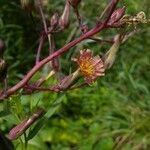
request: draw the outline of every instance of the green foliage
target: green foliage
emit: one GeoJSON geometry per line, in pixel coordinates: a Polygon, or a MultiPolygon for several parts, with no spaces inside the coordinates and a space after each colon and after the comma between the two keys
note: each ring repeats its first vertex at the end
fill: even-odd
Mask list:
{"type": "MultiPolygon", "coordinates": [[[[149,101],[150,93],[150,53],[149,49],[150,45],[149,41],[150,37],[150,33],[149,26],[142,26],[143,32],[140,33],[128,40],[126,44],[123,44],[117,57],[117,60],[113,68],[106,72],[106,76],[102,77],[92,86],[66,92],[65,94],[56,94],[49,92],[45,92],[35,93],[31,95],[20,95],[19,93],[11,97],[8,102],[0,103],[0,129],[7,134],[11,128],[33,112],[36,108],[41,107],[45,108],[47,112],[44,117],[27,130],[28,150],[49,150],[47,149],[56,150],[114,150],[150,150],[150,130],[149,126],[150,122],[150,99],[149,101]]],[[[0,36],[6,41],[7,47],[6,57],[9,64],[9,85],[15,84],[34,64],[34,58],[37,40],[40,29],[42,28],[40,18],[33,13],[34,20],[38,26],[36,30],[34,28],[34,23],[29,14],[21,9],[20,5],[17,0],[11,1],[4,1],[0,0],[0,36]]],[[[93,26],[98,17],[105,5],[105,1],[95,1],[89,0],[83,2],[80,7],[83,18],[87,22],[89,26],[93,26]]],[[[147,16],[149,16],[148,6],[150,0],[140,0],[134,1],[124,0],[118,5],[123,6],[124,4],[127,8],[127,13],[135,14],[142,10],[146,11],[147,16]]],[[[89,47],[99,54],[103,53],[109,47],[104,45],[89,44],[86,40],[72,49],[76,51],[81,48],[89,47]]],[[[56,35],[56,44],[57,48],[62,46],[65,42],[67,38],[71,33],[72,27],[76,26],[75,17],[72,15],[73,22],[69,28],[69,30],[60,35],[56,35]]],[[[61,57],[62,69],[66,75],[69,71],[65,69],[71,67],[73,62],[68,62],[68,59],[76,55],[77,53],[72,51],[61,57]]],[[[62,9],[63,1],[49,1],[47,12],[50,17],[55,9],[61,13],[62,9]]],[[[24,145],[20,144],[24,138],[23,136],[19,139],[14,141],[13,143],[17,150],[23,149],[24,145]]],[[[36,80],[42,73],[47,71],[47,67],[34,76],[32,80],[36,80]]],[[[102,35],[108,34],[113,35],[117,31],[113,29],[111,31],[102,33],[102,35]]],[[[42,57],[46,56],[47,44],[45,47],[42,57]]],[[[53,83],[51,78],[47,84],[53,83]]],[[[78,31],[75,36],[78,36],[78,31]]]]}

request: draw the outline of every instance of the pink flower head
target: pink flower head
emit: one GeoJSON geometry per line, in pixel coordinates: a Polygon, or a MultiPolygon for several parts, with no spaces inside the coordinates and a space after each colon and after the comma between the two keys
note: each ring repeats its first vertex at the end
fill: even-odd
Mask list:
{"type": "Polygon", "coordinates": [[[85,50],[80,50],[80,56],[78,58],[74,59],[77,63],[79,65],[80,71],[84,77],[85,81],[89,84],[90,84],[95,81],[98,76],[104,76],[104,71],[105,71],[103,62],[101,58],[97,55],[98,56],[93,56],[93,54],[91,50],[89,49],[83,49],[85,50]]]}

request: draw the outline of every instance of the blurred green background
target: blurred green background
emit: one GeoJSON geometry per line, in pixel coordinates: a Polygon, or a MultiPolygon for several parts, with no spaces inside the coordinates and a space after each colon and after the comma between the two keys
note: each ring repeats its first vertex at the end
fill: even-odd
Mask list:
{"type": "MultiPolygon", "coordinates": [[[[106,72],[106,75],[98,80],[94,85],[70,91],[60,94],[56,94],[48,92],[41,92],[33,94],[29,96],[23,96],[19,93],[13,96],[7,101],[0,103],[0,130],[7,135],[10,129],[38,107],[42,107],[46,108],[48,112],[45,116],[45,120],[41,119],[38,123],[33,125],[27,132],[29,140],[28,145],[28,150],[113,150],[150,150],[150,61],[150,29],[148,24],[136,27],[142,29],[142,32],[137,34],[131,38],[124,44],[121,47],[114,65],[110,70],[106,72]],[[53,102],[57,102],[56,106],[53,102]]],[[[37,14],[37,12],[33,12],[33,19],[28,12],[22,9],[18,0],[0,0],[0,38],[4,39],[7,45],[7,49],[5,56],[9,66],[8,74],[9,86],[11,86],[18,82],[23,76],[34,64],[35,56],[39,35],[42,28],[42,23],[40,18],[37,14]]],[[[97,20],[105,6],[107,1],[103,0],[89,0],[83,1],[79,8],[83,20],[91,28],[97,20]]],[[[85,41],[76,46],[68,53],[61,57],[61,67],[64,74],[67,74],[74,69],[73,64],[69,59],[76,55],[81,48],[89,48],[93,50],[95,54],[101,54],[109,48],[109,45],[92,43],[85,41]]],[[[149,12],[150,0],[138,0],[134,1],[128,0],[121,0],[118,6],[126,6],[126,13],[133,15],[141,11],[145,11],[147,18],[150,18],[149,12]]],[[[64,45],[66,41],[70,40],[69,38],[77,25],[73,11],[71,9],[71,23],[68,29],[63,33],[55,34],[56,45],[57,49],[64,45]]],[[[62,13],[64,4],[64,0],[48,0],[45,9],[46,17],[50,18],[54,12],[62,13]]],[[[17,150],[23,149],[23,136],[19,139],[12,142],[17,150]]],[[[115,28],[101,33],[104,36],[111,36],[118,32],[115,28]]],[[[47,71],[46,66],[31,80],[36,80],[40,75],[47,71]]],[[[43,59],[47,55],[48,43],[46,43],[42,54],[43,59]]],[[[75,36],[79,37],[79,31],[75,36]]],[[[52,83],[51,79],[47,84],[52,83]]]]}

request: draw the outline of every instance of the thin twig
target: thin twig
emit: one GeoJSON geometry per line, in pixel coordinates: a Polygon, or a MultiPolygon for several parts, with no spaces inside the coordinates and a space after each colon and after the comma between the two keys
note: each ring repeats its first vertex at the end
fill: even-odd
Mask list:
{"type": "Polygon", "coordinates": [[[45,39],[43,35],[44,34],[42,34],[39,40],[39,45],[37,51],[36,59],[36,63],[37,65],[40,60],[40,56],[42,48],[44,43],[44,39],[45,39]]]}
{"type": "Polygon", "coordinates": [[[48,27],[47,26],[45,17],[43,12],[42,5],[42,1],[40,0],[38,0],[38,4],[40,13],[41,15],[44,28],[45,32],[47,35],[49,46],[49,52],[51,55],[51,34],[49,33],[48,35],[48,27]]]}
{"type": "Polygon", "coordinates": [[[82,25],[81,15],[80,17],[79,11],[77,6],[75,9],[74,7],[74,11],[76,15],[76,16],[79,26],[80,29],[82,25]]]}

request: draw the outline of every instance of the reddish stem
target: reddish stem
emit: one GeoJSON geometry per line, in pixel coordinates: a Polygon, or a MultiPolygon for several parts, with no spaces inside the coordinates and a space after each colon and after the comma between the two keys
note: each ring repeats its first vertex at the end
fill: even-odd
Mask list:
{"type": "Polygon", "coordinates": [[[82,35],[78,38],[67,44],[65,46],[53,53],[49,56],[41,61],[31,69],[27,75],[18,83],[14,86],[6,91],[4,96],[3,94],[2,96],[1,94],[0,99],[3,99],[11,95],[15,92],[17,91],[25,85],[37,71],[47,63],[56,57],[57,57],[67,51],[72,47],[84,40],[90,37],[91,36],[92,36],[100,31],[104,28],[106,28],[106,26],[104,26],[104,23],[102,23],[98,26],[97,26],[86,33],[82,35]]]}
{"type": "Polygon", "coordinates": [[[53,53],[49,56],[41,61],[31,69],[27,75],[18,83],[17,84],[6,91],[5,94],[1,94],[4,92],[1,92],[0,98],[2,101],[5,97],[6,98],[16,92],[24,86],[25,86],[27,82],[31,79],[34,74],[47,63],[53,59],[68,51],[68,50],[82,41],[94,35],[99,32],[105,28],[107,28],[107,23],[111,15],[115,8],[117,3],[120,0],[113,0],[110,2],[112,5],[108,14],[108,18],[105,20],[107,21],[105,21],[101,23],[101,22],[96,25],[96,27],[95,27],[84,34],[82,35],[78,38],[65,45],[61,48],[55,52],[53,53]]]}

